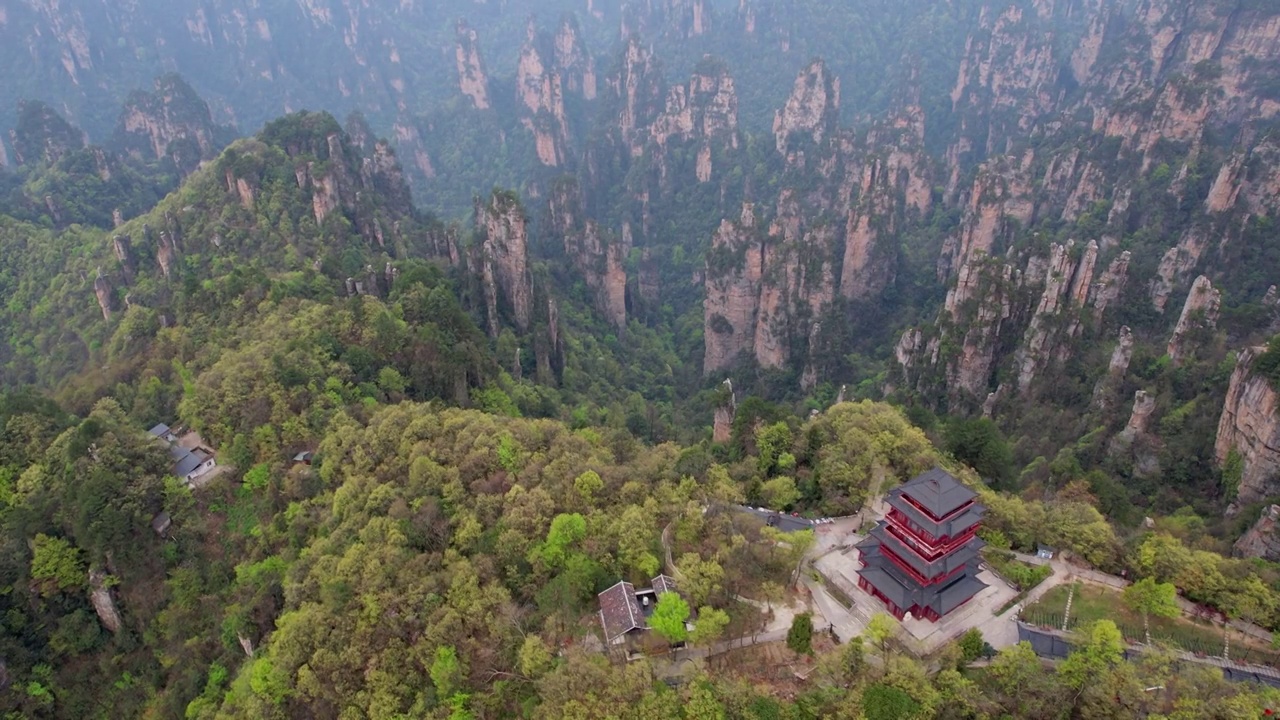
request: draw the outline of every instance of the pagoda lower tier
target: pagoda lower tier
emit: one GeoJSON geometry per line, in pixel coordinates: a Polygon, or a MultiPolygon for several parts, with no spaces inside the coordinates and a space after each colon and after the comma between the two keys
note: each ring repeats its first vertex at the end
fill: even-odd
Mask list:
{"type": "Polygon", "coordinates": [[[962,563],[943,574],[930,579],[930,583],[921,582],[916,575],[903,568],[903,560],[892,555],[893,550],[885,547],[881,540],[872,535],[858,545],[862,568],[859,572],[859,587],[881,600],[892,615],[901,620],[908,614],[935,622],[963,605],[988,586],[976,577],[980,571],[980,556],[975,552],[962,563]]]}

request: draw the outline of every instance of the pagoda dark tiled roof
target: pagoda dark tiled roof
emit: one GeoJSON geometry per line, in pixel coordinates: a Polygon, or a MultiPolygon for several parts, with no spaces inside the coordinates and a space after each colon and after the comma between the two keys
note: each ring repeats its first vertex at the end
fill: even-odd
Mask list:
{"type": "Polygon", "coordinates": [[[931,608],[940,615],[945,615],[986,588],[988,586],[969,571],[962,573],[948,585],[941,587],[921,588],[902,575],[901,571],[877,551],[868,556],[869,565],[859,571],[859,575],[868,581],[883,595],[900,608],[909,608],[916,606],[931,608]]]}
{"type": "Polygon", "coordinates": [[[962,484],[950,474],[941,468],[934,468],[912,479],[893,491],[894,494],[906,495],[937,518],[943,518],[977,498],[977,494],[962,484]]]}
{"type": "Polygon", "coordinates": [[[944,521],[935,520],[903,498],[900,493],[894,492],[886,501],[890,507],[903,513],[912,521],[936,537],[954,536],[981,522],[986,510],[983,505],[976,503],[972,504],[963,511],[944,521]]]}
{"type": "Polygon", "coordinates": [[[905,542],[889,533],[883,521],[857,546],[861,550],[877,549],[881,545],[888,545],[898,557],[909,564],[918,572],[927,577],[932,577],[939,573],[949,572],[962,565],[971,563],[985,544],[981,539],[975,537],[953,551],[930,562],[921,557],[905,542]]]}

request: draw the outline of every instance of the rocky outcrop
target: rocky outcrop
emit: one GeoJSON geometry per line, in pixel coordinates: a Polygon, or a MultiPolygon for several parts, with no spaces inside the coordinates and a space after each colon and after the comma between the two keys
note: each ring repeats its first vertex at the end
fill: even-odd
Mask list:
{"type": "Polygon", "coordinates": [[[477,32],[464,22],[459,20],[456,29],[455,57],[458,76],[458,86],[461,93],[468,98],[475,109],[486,110],[491,107],[489,81],[479,49],[477,32]]]}
{"type": "Polygon", "coordinates": [[[1167,353],[1174,364],[1178,363],[1187,351],[1193,349],[1190,336],[1195,330],[1206,329],[1215,329],[1221,304],[1221,292],[1213,288],[1209,278],[1200,275],[1193,284],[1176,327],[1167,347],[1167,353]]]}
{"type": "Polygon", "coordinates": [[[1264,508],[1258,521],[1236,541],[1233,547],[1235,556],[1247,558],[1260,558],[1273,562],[1280,561],[1280,535],[1277,531],[1280,520],[1280,505],[1271,505],[1264,508]]]}
{"type": "Polygon", "coordinates": [[[110,320],[114,304],[114,298],[112,285],[103,274],[101,268],[98,268],[96,277],[93,283],[93,289],[104,320],[110,320]]]}
{"type": "Polygon", "coordinates": [[[834,298],[835,276],[829,249],[835,245],[836,228],[828,224],[808,222],[795,193],[787,190],[780,197],[775,219],[769,226],[763,254],[764,277],[761,282],[753,353],[757,364],[767,368],[783,368],[791,358],[790,349],[808,343],[811,350],[818,340],[817,319],[834,298]]]}
{"type": "Polygon", "coordinates": [[[208,106],[182,78],[174,73],[156,79],[153,92],[135,91],[126,101],[117,124],[115,142],[123,150],[148,160],[169,158],[183,175],[190,174],[204,161],[212,159],[235,133],[234,129],[216,126],[208,106]]]}
{"type": "Polygon", "coordinates": [[[668,93],[665,108],[662,114],[656,118],[651,127],[651,137],[656,146],[660,175],[666,176],[666,156],[675,141],[693,144],[697,155],[695,172],[698,182],[710,182],[713,172],[713,157],[728,150],[737,150],[741,141],[738,125],[738,99],[733,79],[724,63],[705,58],[695,69],[690,81],[685,85],[675,85],[668,93]]]}
{"type": "MultiPolygon", "coordinates": [[[[958,352],[947,360],[946,375],[948,388],[956,398],[982,399],[987,395],[996,358],[997,340],[1004,324],[1011,316],[1011,305],[1009,293],[1012,288],[1012,268],[1008,265],[970,263],[960,270],[960,284],[948,296],[948,306],[952,307],[957,327],[966,329],[958,352]],[[963,287],[963,293],[970,296],[963,305],[955,302],[963,287]],[[977,301],[969,304],[969,298],[977,301]]],[[[930,357],[936,357],[930,347],[930,357]]]]}
{"type": "MultiPolygon", "coordinates": [[[[172,236],[166,231],[159,231],[156,253],[157,261],[165,278],[170,278],[178,258],[178,250],[172,236]]],[[[144,237],[149,238],[151,233],[149,227],[144,226],[144,237]]]]}
{"type": "Polygon", "coordinates": [[[623,16],[621,33],[622,37],[654,35],[661,34],[674,39],[689,39],[708,34],[713,26],[713,3],[709,0],[626,0],[621,8],[623,16]]]}
{"type": "Polygon", "coordinates": [[[596,99],[598,92],[598,80],[595,57],[588,51],[575,15],[565,15],[554,38],[554,50],[555,66],[561,75],[566,92],[579,95],[587,101],[596,99]]]}
{"type": "Polygon", "coordinates": [[[1117,344],[1112,353],[1106,373],[1095,385],[1092,402],[1095,408],[1104,410],[1110,407],[1112,402],[1127,374],[1132,357],[1135,344],[1135,340],[1131,330],[1128,326],[1121,327],[1117,344]]]}
{"type": "Polygon", "coordinates": [[[40,163],[52,165],[73,152],[83,149],[86,145],[83,132],[69,123],[57,112],[43,103],[36,101],[22,101],[18,107],[18,121],[16,127],[9,132],[10,143],[17,165],[32,165],[40,163]]]}
{"type": "MultiPolygon", "coordinates": [[[[1018,391],[1027,392],[1037,373],[1052,359],[1062,357],[1057,349],[1080,331],[1080,313],[1087,302],[1099,249],[1095,240],[1090,242],[1077,262],[1071,258],[1074,241],[1064,245],[1053,245],[1044,277],[1044,289],[1023,341],[1016,354],[1018,369],[1018,391]]],[[[1025,276],[1030,277],[1033,273],[1030,266],[1025,276]]]]}
{"type": "Polygon", "coordinates": [[[531,20],[526,31],[527,39],[520,52],[516,77],[517,108],[521,124],[533,134],[536,152],[539,162],[546,167],[563,167],[569,158],[569,127],[564,101],[564,88],[560,70],[552,62],[553,56],[548,50],[550,41],[538,34],[531,20]]]}
{"type": "Polygon", "coordinates": [[[1134,403],[1130,418],[1124,431],[1136,434],[1148,432],[1151,418],[1156,408],[1155,398],[1142,390],[1135,393],[1134,403]]]}
{"type": "Polygon", "coordinates": [[[664,97],[662,70],[649,49],[635,37],[630,37],[619,59],[617,67],[609,76],[606,82],[613,110],[616,114],[607,119],[605,126],[618,134],[617,140],[626,150],[628,160],[641,156],[648,141],[651,126],[664,107],[663,103],[664,97]]]}
{"type": "Polygon", "coordinates": [[[111,586],[108,582],[109,576],[100,569],[92,569],[89,574],[89,584],[90,588],[89,597],[91,603],[103,626],[112,633],[119,633],[124,624],[111,592],[111,586]]]}
{"type": "Polygon", "coordinates": [[[1240,507],[1280,493],[1280,397],[1268,378],[1253,372],[1253,364],[1266,349],[1254,348],[1242,352],[1232,375],[1219,424],[1215,446],[1215,454],[1219,465],[1225,466],[1238,457],[1239,467],[1231,471],[1239,473],[1237,489],[1232,509],[1236,511],[1240,507]]]}
{"type": "MultiPolygon", "coordinates": [[[[705,272],[706,277],[704,373],[726,370],[740,355],[749,355],[757,364],[769,368],[783,368],[791,359],[791,348],[809,346],[811,358],[822,334],[816,320],[833,302],[836,288],[831,249],[835,246],[836,228],[828,224],[809,222],[796,194],[785,190],[780,197],[774,221],[762,231],[754,205],[745,205],[739,222],[724,221],[714,237],[705,272]]],[[[810,369],[806,382],[816,381],[817,368],[810,369]]]]}
{"type": "Polygon", "coordinates": [[[1114,377],[1121,377],[1127,372],[1132,356],[1134,345],[1134,338],[1128,325],[1120,328],[1119,339],[1108,366],[1108,375],[1114,377]]]}
{"type": "Polygon", "coordinates": [[[1093,302],[1095,323],[1100,320],[1107,309],[1119,300],[1124,290],[1131,261],[1131,255],[1130,251],[1125,251],[1115,258],[1099,278],[1094,290],[1093,302]]]}
{"type": "Polygon", "coordinates": [[[721,400],[716,406],[714,411],[713,434],[713,443],[726,443],[731,440],[733,424],[736,414],[736,398],[731,381],[727,379],[722,384],[720,391],[722,396],[721,400]]]}
{"type": "Polygon", "coordinates": [[[978,171],[969,198],[958,236],[950,238],[944,244],[938,267],[938,278],[946,280],[955,269],[962,268],[978,255],[990,255],[999,250],[1009,239],[1014,228],[1024,226],[1030,221],[1034,213],[1034,205],[1031,199],[1032,184],[1030,180],[1030,170],[1034,162],[1034,154],[1029,150],[1020,159],[1004,158],[989,163],[978,171]]]}
{"type": "Polygon", "coordinates": [[[246,210],[255,210],[261,201],[274,199],[279,170],[291,171],[293,182],[310,208],[312,221],[322,226],[340,214],[367,243],[400,255],[409,252],[409,244],[429,243],[430,237],[415,237],[395,229],[401,220],[413,221],[414,211],[402,170],[390,145],[383,141],[375,142],[370,153],[363,156],[358,145],[353,145],[336,120],[328,113],[297,113],[272,122],[257,138],[237,143],[218,159],[212,171],[215,177],[222,177],[228,194],[236,198],[246,210]],[[280,158],[268,150],[273,145],[289,160],[288,169],[272,167],[280,158]]]}
{"type": "Polygon", "coordinates": [[[947,194],[953,195],[961,171],[986,158],[1009,152],[1015,138],[1027,134],[1038,120],[1054,108],[1062,92],[1057,86],[1061,65],[1055,54],[1055,32],[1042,13],[1028,13],[1019,4],[983,4],[978,29],[967,38],[955,85],[951,93],[953,111],[960,121],[957,140],[947,151],[947,161],[953,172],[947,194]]]}
{"type": "Polygon", "coordinates": [[[481,255],[478,259],[486,306],[490,334],[496,338],[501,327],[501,316],[507,315],[521,333],[530,331],[533,308],[533,288],[529,266],[527,217],[515,194],[495,191],[487,201],[477,203],[475,210],[477,229],[480,236],[479,250],[481,255]]]}
{"type": "Polygon", "coordinates": [[[773,125],[776,147],[780,153],[792,159],[793,164],[803,165],[803,155],[794,155],[800,148],[820,144],[835,133],[838,125],[840,104],[840,79],[830,72],[823,61],[817,59],[798,75],[784,107],[776,112],[773,125]]]}
{"type": "Polygon", "coordinates": [[[847,179],[838,196],[852,199],[844,220],[844,243],[840,285],[840,295],[849,300],[875,299],[893,282],[897,268],[897,248],[882,241],[894,237],[913,213],[923,217],[932,208],[932,178],[931,165],[924,150],[924,119],[917,97],[913,97],[890,121],[869,129],[865,142],[865,150],[846,160],[856,175],[847,179]]]}
{"type": "Polygon", "coordinates": [[[1158,312],[1163,312],[1175,286],[1193,269],[1198,265],[1205,251],[1209,246],[1209,239],[1201,229],[1193,228],[1184,233],[1177,244],[1166,251],[1162,257],[1157,270],[1157,276],[1152,280],[1150,294],[1153,306],[1158,312]]]}
{"type": "Polygon", "coordinates": [[[626,294],[627,288],[627,276],[624,264],[631,250],[623,238],[615,237],[605,231],[596,221],[586,218],[579,186],[573,181],[562,181],[553,188],[550,194],[548,224],[554,233],[563,239],[565,255],[583,277],[593,294],[595,308],[618,330],[625,329],[627,320],[626,294]]]}
{"type": "MultiPolygon", "coordinates": [[[[231,169],[226,169],[224,176],[228,192],[236,195],[242,207],[247,210],[252,210],[256,200],[256,190],[249,178],[237,177],[231,169]]],[[[299,177],[299,187],[305,187],[303,179],[299,177]]]]}
{"type": "Polygon", "coordinates": [[[749,204],[743,207],[740,219],[736,222],[724,219],[713,237],[711,248],[707,255],[704,321],[704,375],[727,369],[743,353],[754,351],[764,260],[764,249],[753,206],[749,204]]]}
{"type": "Polygon", "coordinates": [[[127,282],[131,282],[136,272],[137,266],[136,258],[133,251],[131,239],[128,235],[115,235],[112,240],[112,245],[113,253],[119,263],[124,274],[127,282]]]}
{"type": "Polygon", "coordinates": [[[1138,390],[1135,394],[1131,415],[1125,427],[1112,440],[1109,446],[1109,453],[1114,456],[1128,456],[1132,462],[1134,475],[1138,477],[1150,477],[1156,475],[1160,470],[1158,453],[1159,440],[1150,433],[1150,421],[1156,409],[1156,399],[1143,390],[1138,390]]]}

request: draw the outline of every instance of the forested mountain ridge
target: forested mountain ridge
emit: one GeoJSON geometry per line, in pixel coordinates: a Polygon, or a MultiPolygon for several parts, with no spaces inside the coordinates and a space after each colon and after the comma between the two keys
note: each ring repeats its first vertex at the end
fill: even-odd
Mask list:
{"type": "MultiPolygon", "coordinates": [[[[551,23],[478,8],[468,22],[449,21],[436,40],[452,79],[435,94],[396,89],[419,104],[400,108],[391,130],[428,205],[456,209],[497,182],[520,188],[520,211],[479,204],[477,254],[432,248],[465,276],[458,289],[492,337],[500,334],[499,314],[531,349],[530,376],[545,382],[565,364],[557,319],[568,296],[589,303],[623,344],[646,332],[679,358],[658,386],[632,382],[645,414],[681,427],[689,411],[670,403],[672,388],[693,389],[699,375],[734,374],[738,387],[776,399],[831,398],[844,383],[943,413],[993,416],[1015,440],[1016,466],[1041,467],[1081,435],[1096,441],[1071,452],[1086,469],[1103,468],[1129,490],[1099,485],[1118,513],[1134,521],[1144,479],[1172,471],[1189,490],[1160,499],[1166,512],[1188,501],[1225,506],[1234,491],[1213,451],[1234,352],[1267,340],[1271,199],[1275,13],[1263,4],[1223,1],[1190,8],[1163,0],[1114,3],[974,2],[909,13],[906,7],[874,14],[904,31],[878,35],[875,58],[891,69],[853,90],[836,69],[865,67],[868,57],[850,57],[812,26],[796,29],[810,4],[596,3],[551,23]],[[809,62],[762,113],[761,85],[802,39],[839,58],[809,62]],[[615,21],[623,34],[610,54],[599,53],[615,21]],[[690,56],[698,48],[728,50],[729,60],[690,56]],[[676,78],[663,61],[665,52],[690,74],[676,78]],[[1129,395],[1145,391],[1128,419],[1129,395]],[[930,45],[923,61],[905,50],[930,45]]],[[[320,34],[352,21],[343,46],[357,56],[392,27],[359,7],[303,7],[320,34]]],[[[1266,428],[1234,443],[1252,467],[1266,428]]],[[[441,9],[424,5],[403,11],[406,28],[441,9]]],[[[1247,472],[1250,501],[1269,496],[1266,482],[1247,472]]],[[[25,16],[24,22],[83,21],[76,13],[25,16]]],[[[211,132],[188,133],[207,158],[211,132]]],[[[382,128],[390,117],[376,101],[368,104],[382,128]]],[[[200,35],[215,46],[233,35],[200,35]]],[[[377,222],[360,233],[387,231],[377,222]]]]}
{"type": "Polygon", "coordinates": [[[1029,552],[1045,542],[1104,570],[1175,584],[1184,598],[1272,628],[1280,621],[1280,545],[1268,505],[1280,498],[1280,353],[1275,226],[1280,10],[1256,0],[993,0],[836,4],[814,0],[667,0],[374,4],[327,0],[269,5],[226,0],[200,6],[27,1],[0,8],[0,53],[36,69],[0,92],[14,119],[0,183],[0,376],[12,390],[0,397],[0,688],[14,717],[868,717],[887,704],[909,717],[1126,716],[1243,717],[1275,704],[1275,694],[1169,666],[1164,656],[1122,664],[1120,636],[1083,639],[1089,659],[1050,674],[1017,648],[998,656],[990,671],[927,671],[888,647],[834,651],[792,703],[703,672],[669,692],[648,661],[617,669],[591,653],[597,590],[666,570],[665,541],[697,611],[746,633],[786,579],[806,545],[707,509],[736,501],[828,516],[857,512],[882,477],[890,484],[941,463],[982,493],[991,544],[1029,552]],[[217,449],[227,474],[202,492],[179,487],[140,430],[160,421],[188,424],[217,449]]]}

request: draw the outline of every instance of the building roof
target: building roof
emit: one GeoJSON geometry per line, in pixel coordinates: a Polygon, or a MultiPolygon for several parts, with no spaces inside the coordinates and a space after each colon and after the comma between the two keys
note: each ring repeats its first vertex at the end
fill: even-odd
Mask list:
{"type": "Polygon", "coordinates": [[[210,456],[201,450],[192,451],[177,445],[171,445],[169,451],[171,458],[174,462],[173,474],[179,477],[184,477],[198,468],[208,460],[210,456]]]}
{"type": "Polygon", "coordinates": [[[941,520],[968,504],[977,498],[977,494],[962,484],[950,474],[941,468],[934,468],[910,480],[895,490],[894,494],[906,495],[922,507],[936,519],[941,520]]]}
{"type": "Polygon", "coordinates": [[[986,509],[980,503],[973,503],[963,510],[942,521],[936,520],[903,497],[900,491],[894,491],[886,501],[889,506],[906,515],[909,520],[936,538],[955,537],[981,522],[986,509]]]}
{"type": "Polygon", "coordinates": [[[900,608],[909,609],[915,606],[931,608],[940,615],[947,614],[988,586],[976,577],[972,570],[961,573],[947,585],[922,588],[909,581],[903,573],[887,559],[877,551],[867,557],[868,565],[857,573],[869,582],[883,595],[900,608]]]}
{"type": "Polygon", "coordinates": [[[155,426],[148,431],[150,434],[156,437],[163,437],[169,434],[171,430],[166,424],[160,423],[155,426]]]}
{"type": "Polygon", "coordinates": [[[293,457],[294,462],[306,462],[310,460],[313,454],[309,451],[301,451],[293,457]]]}
{"type": "Polygon", "coordinates": [[[166,511],[162,511],[153,518],[151,525],[154,531],[159,534],[163,534],[172,524],[171,516],[166,511]]]}
{"type": "Polygon", "coordinates": [[[885,522],[881,521],[857,547],[863,551],[877,549],[886,544],[894,554],[924,577],[929,578],[953,571],[962,565],[970,564],[976,559],[985,542],[975,537],[951,552],[930,561],[920,556],[907,544],[888,531],[885,522]]]}
{"type": "Polygon", "coordinates": [[[652,579],[651,585],[656,595],[660,595],[666,592],[676,592],[677,588],[674,578],[662,574],[652,579]]]}
{"type": "Polygon", "coordinates": [[[949,585],[943,588],[938,594],[935,601],[934,608],[940,615],[946,615],[968,600],[987,588],[986,584],[975,576],[967,574],[963,574],[949,585]]]}
{"type": "Polygon", "coordinates": [[[634,630],[647,627],[634,587],[631,583],[623,581],[598,594],[601,621],[605,634],[605,642],[611,642],[618,637],[634,630]]]}

